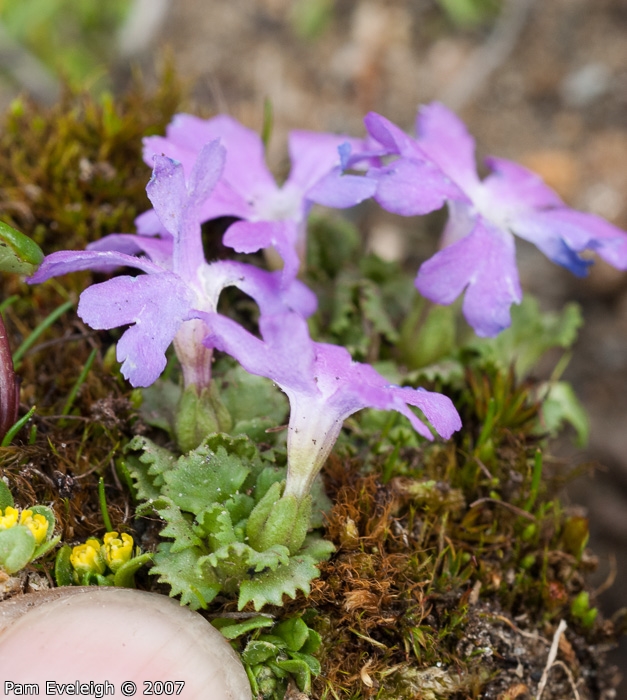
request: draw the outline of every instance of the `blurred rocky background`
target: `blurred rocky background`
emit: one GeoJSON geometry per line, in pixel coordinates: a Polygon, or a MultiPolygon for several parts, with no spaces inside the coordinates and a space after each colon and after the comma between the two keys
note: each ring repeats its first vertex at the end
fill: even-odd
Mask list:
{"type": "MultiPolygon", "coordinates": [[[[227,111],[252,128],[261,130],[265,99],[273,104],[274,128],[269,150],[269,163],[279,174],[286,165],[286,134],[292,127],[363,134],[362,116],[372,109],[412,131],[417,105],[437,99],[457,110],[477,139],[479,157],[492,154],[517,160],[539,173],[571,206],[596,213],[627,230],[627,3],[623,0],[280,0],[83,0],[3,0],[0,4],[0,109],[6,109],[21,91],[46,104],[56,100],[64,80],[99,90],[121,91],[139,70],[147,82],[154,81],[166,55],[172,55],[179,74],[189,85],[193,109],[205,115],[227,111]]],[[[528,246],[518,243],[523,288],[539,296],[544,309],[561,309],[568,299],[580,302],[586,322],[565,376],[574,386],[590,417],[590,441],[583,451],[565,438],[558,455],[581,464],[586,476],[571,488],[571,502],[585,506],[591,522],[592,546],[601,559],[597,582],[602,607],[608,616],[627,604],[627,276],[598,261],[585,281],[575,279],[528,246]]],[[[406,258],[415,264],[436,250],[437,241],[419,221],[391,216],[374,206],[364,206],[355,215],[370,245],[385,257],[406,258]]],[[[627,670],[627,648],[621,664],[627,670]]]]}

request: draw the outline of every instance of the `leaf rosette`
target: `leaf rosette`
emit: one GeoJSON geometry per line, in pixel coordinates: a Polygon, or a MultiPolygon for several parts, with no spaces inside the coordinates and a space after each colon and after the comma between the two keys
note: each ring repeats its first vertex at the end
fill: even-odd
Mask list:
{"type": "Polygon", "coordinates": [[[195,609],[204,608],[220,593],[238,595],[239,610],[251,601],[256,611],[268,604],[281,605],[284,594],[295,598],[298,589],[308,595],[311,581],[319,575],[317,564],[329,557],[335,547],[316,533],[306,534],[311,522],[312,506],[311,496],[297,503],[281,497],[284,489],[285,468],[276,464],[280,460],[274,450],[261,453],[248,437],[217,433],[210,436],[196,449],[175,460],[172,454],[143,437],[137,437],[130,443],[124,466],[134,480],[142,513],[155,510],[166,523],[160,535],[167,540],[160,543],[154,557],[153,574],[159,575],[159,581],[170,584],[172,596],[181,596],[181,602],[195,609]]]}

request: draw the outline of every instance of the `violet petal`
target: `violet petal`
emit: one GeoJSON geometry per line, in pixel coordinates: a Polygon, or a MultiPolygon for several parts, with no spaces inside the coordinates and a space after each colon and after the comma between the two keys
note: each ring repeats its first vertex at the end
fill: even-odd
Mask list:
{"type": "Polygon", "coordinates": [[[275,247],[284,262],[283,274],[286,282],[290,281],[295,278],[298,273],[300,262],[296,249],[298,234],[298,228],[296,222],[287,220],[281,221],[238,221],[231,225],[224,235],[223,243],[240,253],[252,253],[271,246],[275,247]]]}
{"type": "Polygon", "coordinates": [[[533,218],[536,225],[546,230],[558,231],[568,246],[577,251],[586,248],[592,249],[601,257],[619,270],[627,270],[627,233],[617,227],[594,214],[579,212],[569,208],[563,207],[536,213],[533,218]]]}
{"type": "Polygon", "coordinates": [[[174,238],[178,239],[181,215],[187,204],[188,196],[184,172],[180,163],[165,156],[155,156],[152,177],[146,188],[147,194],[161,223],[174,238]]]}
{"type": "Polygon", "coordinates": [[[414,140],[401,129],[388,119],[374,112],[369,112],[364,119],[365,125],[371,137],[386,148],[389,154],[405,155],[411,157],[416,156],[416,145],[414,140]]]}
{"type": "Polygon", "coordinates": [[[479,336],[494,336],[510,324],[510,307],[512,303],[519,303],[522,297],[516,265],[514,241],[512,235],[502,231],[480,217],[471,234],[440,251],[420,267],[415,283],[419,292],[436,303],[451,304],[466,287],[463,311],[468,322],[479,336]]]}
{"type": "Polygon", "coordinates": [[[544,183],[541,177],[524,167],[514,162],[504,159],[493,157],[489,157],[484,160],[493,172],[481,183],[499,208],[505,207],[512,211],[530,209],[542,209],[552,207],[562,207],[563,203],[559,196],[549,187],[544,183]]]}
{"type": "Polygon", "coordinates": [[[437,167],[428,162],[402,158],[382,168],[368,170],[368,176],[377,180],[378,184],[375,200],[388,211],[405,216],[422,215],[440,208],[447,199],[465,199],[458,187],[445,177],[437,167]]]}
{"type": "Polygon", "coordinates": [[[97,329],[109,329],[128,324],[135,324],[122,335],[117,346],[117,358],[122,364],[121,373],[135,386],[147,386],[153,383],[165,368],[166,360],[165,352],[172,341],[180,325],[187,317],[193,301],[193,297],[186,284],[176,275],[166,272],[157,275],[121,276],[89,287],[81,295],[77,314],[90,326],[97,329]]]}
{"type": "Polygon", "coordinates": [[[171,238],[163,239],[153,236],[143,236],[135,234],[111,234],[87,245],[87,250],[94,251],[113,251],[123,253],[127,255],[136,255],[141,252],[148,256],[153,263],[167,269],[172,258],[173,247],[171,238]]]}
{"type": "Polygon", "coordinates": [[[332,170],[339,167],[341,162],[338,146],[348,143],[354,151],[361,147],[361,141],[347,136],[300,130],[293,130],[288,137],[288,145],[292,167],[286,183],[296,186],[299,190],[305,194],[332,170]]]}
{"type": "Polygon", "coordinates": [[[367,176],[362,176],[343,174],[340,167],[336,167],[315,184],[306,194],[308,200],[329,207],[341,209],[351,207],[373,196],[377,188],[377,181],[367,176]]]}
{"type": "Polygon", "coordinates": [[[81,270],[94,269],[113,269],[119,267],[128,266],[139,269],[145,272],[162,272],[162,268],[145,259],[132,256],[114,251],[59,251],[46,256],[36,273],[26,280],[31,284],[43,282],[53,277],[81,270]]]}
{"type": "Polygon", "coordinates": [[[549,212],[533,212],[519,217],[512,223],[512,229],[516,235],[532,243],[553,262],[562,266],[578,277],[584,277],[593,261],[584,259],[578,255],[578,251],[582,250],[590,243],[588,238],[579,238],[577,248],[568,245],[562,235],[563,227],[558,226],[545,215],[549,212]]]}
{"type": "Polygon", "coordinates": [[[423,153],[466,192],[471,191],[480,183],[476,172],[474,140],[467,130],[465,124],[450,110],[440,103],[435,102],[420,108],[416,122],[416,132],[418,136],[418,144],[423,153]]]}

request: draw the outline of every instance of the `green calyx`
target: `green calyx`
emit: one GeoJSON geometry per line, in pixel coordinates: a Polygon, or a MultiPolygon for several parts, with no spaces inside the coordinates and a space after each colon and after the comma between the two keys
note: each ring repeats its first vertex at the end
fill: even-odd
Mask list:
{"type": "Polygon", "coordinates": [[[278,457],[272,450],[261,454],[248,437],[233,437],[221,433],[208,436],[196,449],[177,459],[172,454],[143,438],[135,438],[130,444],[124,466],[135,482],[141,512],[156,511],[166,523],[160,535],[165,539],[155,552],[152,573],[171,586],[171,596],[181,595],[181,601],[195,609],[206,606],[220,592],[238,595],[238,606],[241,610],[250,601],[257,611],[267,604],[281,605],[284,593],[294,598],[298,589],[309,594],[311,581],[319,575],[317,564],[329,557],[335,547],[316,533],[308,533],[313,506],[311,496],[299,501],[293,497],[281,498],[284,487],[285,469],[276,465],[278,457]]]}
{"type": "Polygon", "coordinates": [[[185,388],[180,397],[175,416],[174,429],[178,445],[182,452],[186,453],[198,447],[207,436],[213,433],[230,430],[232,422],[229,412],[220,399],[214,381],[209,387],[198,390],[197,386],[191,385],[185,388]]]}
{"type": "Polygon", "coordinates": [[[255,507],[249,516],[246,529],[250,544],[258,550],[268,549],[276,544],[282,544],[288,547],[291,555],[296,554],[305,540],[311,516],[313,498],[309,495],[300,500],[293,495],[281,496],[284,486],[283,482],[275,482],[255,507]]]}

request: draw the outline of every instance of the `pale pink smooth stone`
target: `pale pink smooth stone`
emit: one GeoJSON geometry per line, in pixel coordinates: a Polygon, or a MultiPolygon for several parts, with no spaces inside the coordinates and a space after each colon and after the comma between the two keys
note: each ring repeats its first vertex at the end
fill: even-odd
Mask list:
{"type": "MultiPolygon", "coordinates": [[[[122,682],[134,681],[137,688],[134,697],[174,697],[189,700],[251,700],[252,694],[246,673],[237,655],[218,631],[200,615],[161,595],[121,588],[67,587],[15,597],[0,604],[0,698],[26,695],[18,684],[38,683],[40,696],[46,696],[46,682],[67,683],[111,683],[115,694],[105,694],[101,697],[125,697],[121,690],[122,682]],[[148,696],[146,682],[185,681],[183,689],[177,694],[178,685],[158,687],[161,693],[148,696]]],[[[82,687],[92,693],[75,693],[79,697],[96,697],[110,685],[99,690],[82,687]]],[[[69,697],[70,692],[63,693],[56,687],[56,696],[69,697]]]]}

